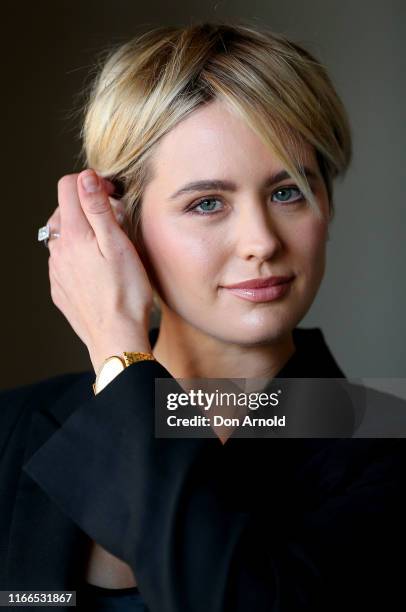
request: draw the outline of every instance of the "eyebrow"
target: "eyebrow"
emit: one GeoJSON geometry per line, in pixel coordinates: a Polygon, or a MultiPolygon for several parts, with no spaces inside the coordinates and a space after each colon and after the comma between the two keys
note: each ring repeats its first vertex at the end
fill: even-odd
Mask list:
{"type": "MultiPolygon", "coordinates": [[[[188,183],[171,195],[168,199],[173,200],[183,194],[187,193],[211,190],[226,191],[234,192],[237,191],[237,184],[231,181],[216,179],[206,179],[188,183]]],[[[282,170],[272,175],[265,180],[263,188],[266,189],[277,183],[287,179],[292,179],[291,175],[286,170],[282,170]]],[[[299,173],[308,179],[318,179],[320,176],[308,167],[303,167],[302,171],[299,173]]]]}

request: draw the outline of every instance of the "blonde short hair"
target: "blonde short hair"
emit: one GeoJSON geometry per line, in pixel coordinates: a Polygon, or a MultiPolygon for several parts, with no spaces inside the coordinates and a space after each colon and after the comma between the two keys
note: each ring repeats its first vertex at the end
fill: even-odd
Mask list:
{"type": "Polygon", "coordinates": [[[149,161],[159,140],[189,114],[202,105],[216,99],[224,100],[255,132],[280,160],[313,207],[317,206],[303,171],[300,146],[303,142],[313,145],[329,197],[331,219],[334,213],[332,180],[347,169],[351,156],[351,135],[346,111],[323,65],[301,46],[263,26],[259,27],[242,21],[232,23],[206,22],[183,26],[166,26],[150,29],[109,50],[100,60],[84,106],[84,119],[81,132],[85,164],[116,183],[126,211],[127,230],[135,245],[143,244],[139,231],[142,194],[152,176],[149,161]]]}

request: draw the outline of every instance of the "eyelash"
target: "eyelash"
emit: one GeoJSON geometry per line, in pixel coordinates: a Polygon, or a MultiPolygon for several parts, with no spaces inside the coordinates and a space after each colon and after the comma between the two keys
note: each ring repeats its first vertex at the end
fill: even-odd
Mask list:
{"type": "MultiPolygon", "coordinates": [[[[197,203],[193,205],[186,211],[192,214],[196,214],[202,216],[213,216],[224,211],[222,210],[211,212],[200,212],[195,209],[204,202],[212,200],[220,201],[220,199],[215,196],[209,196],[200,199],[197,203]]],[[[286,186],[282,187],[273,192],[272,197],[276,194],[281,191],[290,190],[296,190],[300,196],[295,199],[287,202],[279,202],[279,204],[286,204],[291,205],[296,204],[304,200],[304,197],[301,191],[295,186],[286,186]]]]}

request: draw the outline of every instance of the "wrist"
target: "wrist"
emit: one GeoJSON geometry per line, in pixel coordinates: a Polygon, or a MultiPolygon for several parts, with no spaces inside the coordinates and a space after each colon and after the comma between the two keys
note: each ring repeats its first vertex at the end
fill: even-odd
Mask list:
{"type": "Polygon", "coordinates": [[[105,341],[88,349],[91,361],[96,374],[97,374],[101,366],[106,359],[114,355],[121,356],[125,352],[133,352],[152,353],[152,349],[149,341],[148,336],[128,336],[124,339],[113,338],[109,341],[105,341]]]}
{"type": "Polygon", "coordinates": [[[96,379],[92,386],[93,390],[96,395],[108,385],[121,373],[128,367],[141,361],[150,360],[156,360],[153,354],[148,352],[148,353],[138,351],[134,352],[126,352],[122,356],[115,355],[108,357],[103,363],[96,375],[96,379]]]}

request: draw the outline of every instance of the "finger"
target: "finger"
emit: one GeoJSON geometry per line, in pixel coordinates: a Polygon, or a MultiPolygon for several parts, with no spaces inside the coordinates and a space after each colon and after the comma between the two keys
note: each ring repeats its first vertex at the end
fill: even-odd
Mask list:
{"type": "Polygon", "coordinates": [[[93,230],[83,210],[77,189],[77,181],[78,173],[63,176],[58,182],[58,199],[60,211],[60,232],[64,239],[71,239],[78,240],[92,234],[93,230]]]}
{"type": "Polygon", "coordinates": [[[51,254],[54,252],[54,248],[57,238],[51,235],[54,233],[58,233],[61,236],[61,232],[60,228],[61,224],[60,215],[60,210],[59,205],[48,220],[46,225],[49,225],[51,234],[49,239],[47,245],[51,254]]]}
{"type": "Polygon", "coordinates": [[[51,229],[51,231],[56,231],[60,233],[60,226],[61,222],[60,213],[60,208],[58,205],[55,210],[47,222],[47,225],[49,225],[51,229]]]}
{"type": "Polygon", "coordinates": [[[109,180],[102,177],[101,178],[104,188],[108,195],[112,195],[115,191],[115,187],[114,183],[109,180]]]}
{"type": "Polygon", "coordinates": [[[55,305],[59,304],[61,298],[66,296],[62,286],[58,279],[52,259],[52,257],[49,257],[48,264],[49,275],[50,287],[50,291],[52,299],[55,305]]]}
{"type": "Polygon", "coordinates": [[[77,183],[79,198],[85,215],[88,221],[96,235],[97,241],[101,250],[108,247],[111,243],[111,239],[118,239],[122,231],[117,222],[107,194],[103,186],[103,183],[92,169],[87,169],[79,175],[77,183]]]}

